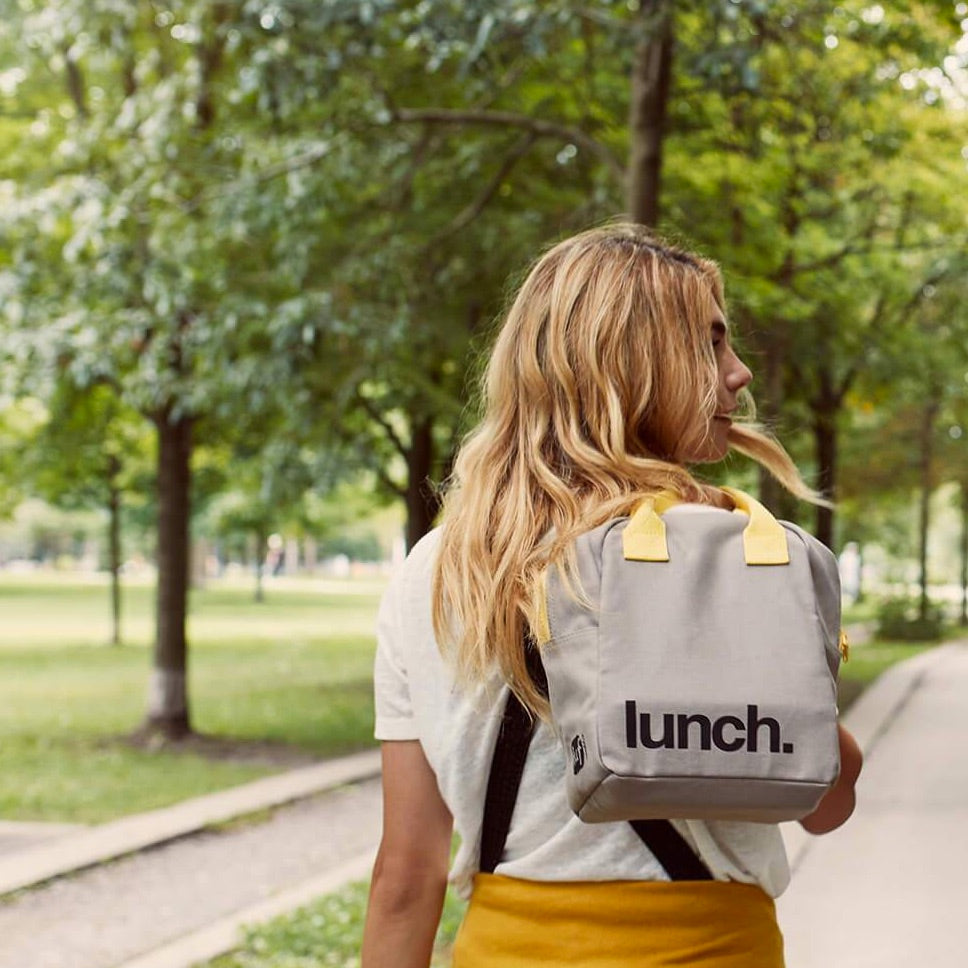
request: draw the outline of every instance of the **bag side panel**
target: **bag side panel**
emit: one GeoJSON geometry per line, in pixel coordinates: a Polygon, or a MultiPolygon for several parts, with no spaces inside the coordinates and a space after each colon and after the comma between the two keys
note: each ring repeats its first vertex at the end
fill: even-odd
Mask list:
{"type": "Polygon", "coordinates": [[[601,549],[605,534],[616,522],[610,522],[583,535],[576,541],[575,552],[583,594],[591,607],[587,607],[574,597],[575,590],[567,586],[558,568],[549,569],[546,588],[551,639],[542,649],[541,655],[547,676],[554,723],[566,761],[566,793],[570,806],[576,813],[608,773],[602,765],[597,713],[599,661],[599,637],[598,604],[600,595],[601,549]]]}
{"type": "Polygon", "coordinates": [[[791,534],[791,539],[800,541],[805,549],[812,574],[817,618],[824,638],[828,665],[832,676],[836,679],[839,674],[841,658],[839,639],[842,623],[841,606],[842,600],[841,583],[837,559],[831,550],[811,534],[793,523],[783,521],[783,525],[791,534]]]}

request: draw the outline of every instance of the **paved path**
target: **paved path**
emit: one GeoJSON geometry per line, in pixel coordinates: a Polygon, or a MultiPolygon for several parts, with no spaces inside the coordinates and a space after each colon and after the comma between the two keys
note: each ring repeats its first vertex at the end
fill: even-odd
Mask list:
{"type": "Polygon", "coordinates": [[[226,830],[197,833],[9,896],[0,902],[0,968],[110,968],[319,875],[374,849],[380,830],[380,781],[375,779],[277,808],[268,821],[226,830]]]}
{"type": "MultiPolygon", "coordinates": [[[[808,837],[798,825],[783,825],[794,871],[793,883],[777,905],[786,941],[788,968],[964,968],[968,961],[968,761],[968,641],[941,647],[889,671],[851,709],[845,719],[867,753],[856,814],[843,829],[820,838],[808,837]]],[[[277,808],[268,821],[226,830],[198,832],[0,899],[0,968],[181,968],[230,946],[240,911],[255,922],[337,887],[341,880],[362,874],[380,833],[380,781],[372,779],[277,808]]],[[[272,783],[286,785],[299,778],[294,774],[272,783]]],[[[237,792],[224,795],[240,803],[245,799],[237,792]]]]}
{"type": "Polygon", "coordinates": [[[846,716],[849,729],[855,719],[866,755],[855,814],[844,827],[820,838],[802,837],[791,886],[777,904],[786,943],[788,968],[964,968],[968,963],[968,641],[944,646],[888,673],[846,716]]]}
{"type": "Polygon", "coordinates": [[[21,822],[0,820],[0,857],[11,854],[48,842],[85,829],[85,825],[42,822],[21,822]]]}
{"type": "Polygon", "coordinates": [[[347,784],[379,775],[380,752],[374,749],[292,770],[146,812],[127,816],[105,823],[81,828],[72,832],[46,833],[28,848],[8,839],[5,852],[0,852],[0,895],[185,836],[235,818],[270,809],[347,784]]]}

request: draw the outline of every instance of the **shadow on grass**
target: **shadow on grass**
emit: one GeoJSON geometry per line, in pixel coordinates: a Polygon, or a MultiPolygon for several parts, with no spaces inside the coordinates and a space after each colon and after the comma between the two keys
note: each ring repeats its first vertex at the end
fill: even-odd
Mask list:
{"type": "MultiPolygon", "coordinates": [[[[320,762],[334,755],[351,752],[369,747],[370,743],[349,743],[344,749],[336,749],[330,755],[295,742],[266,737],[236,736],[194,730],[182,736],[168,737],[142,726],[131,732],[120,736],[104,737],[95,744],[103,749],[116,744],[142,752],[192,755],[216,762],[279,769],[295,768],[320,762]]],[[[372,682],[368,677],[343,682],[318,684],[312,691],[321,707],[346,710],[360,703],[368,703],[372,696],[372,682]]]]}
{"type": "Polygon", "coordinates": [[[210,761],[276,769],[296,768],[320,762],[324,757],[294,745],[278,741],[238,738],[193,732],[176,739],[168,739],[158,734],[139,729],[132,733],[112,739],[103,739],[96,744],[101,748],[107,748],[116,743],[139,752],[198,756],[210,761]]]}

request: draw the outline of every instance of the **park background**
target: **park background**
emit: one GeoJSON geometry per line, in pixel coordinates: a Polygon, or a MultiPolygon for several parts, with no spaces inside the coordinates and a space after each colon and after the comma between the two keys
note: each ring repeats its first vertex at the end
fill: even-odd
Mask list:
{"type": "Polygon", "coordinates": [[[560,237],[624,214],[718,260],[739,350],[753,370],[758,411],[835,510],[799,505],[741,458],[702,472],[753,491],[781,516],[803,523],[842,556],[850,619],[875,632],[845,669],[845,701],[884,667],[965,624],[968,570],[968,4],[959,2],[527,0],[389,2],[209,0],[1,0],[0,30],[0,818],[95,823],[371,744],[373,616],[390,567],[433,523],[458,443],[476,419],[481,365],[508,294],[538,251],[560,237]]]}

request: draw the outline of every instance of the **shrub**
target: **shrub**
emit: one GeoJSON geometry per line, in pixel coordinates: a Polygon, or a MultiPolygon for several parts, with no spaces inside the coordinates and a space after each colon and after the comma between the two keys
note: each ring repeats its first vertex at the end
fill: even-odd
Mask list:
{"type": "Polygon", "coordinates": [[[884,601],[878,609],[877,618],[878,623],[877,636],[883,639],[918,642],[923,641],[938,641],[942,636],[945,625],[945,616],[943,607],[938,603],[929,601],[925,616],[921,618],[918,599],[908,598],[892,598],[884,601]]]}

